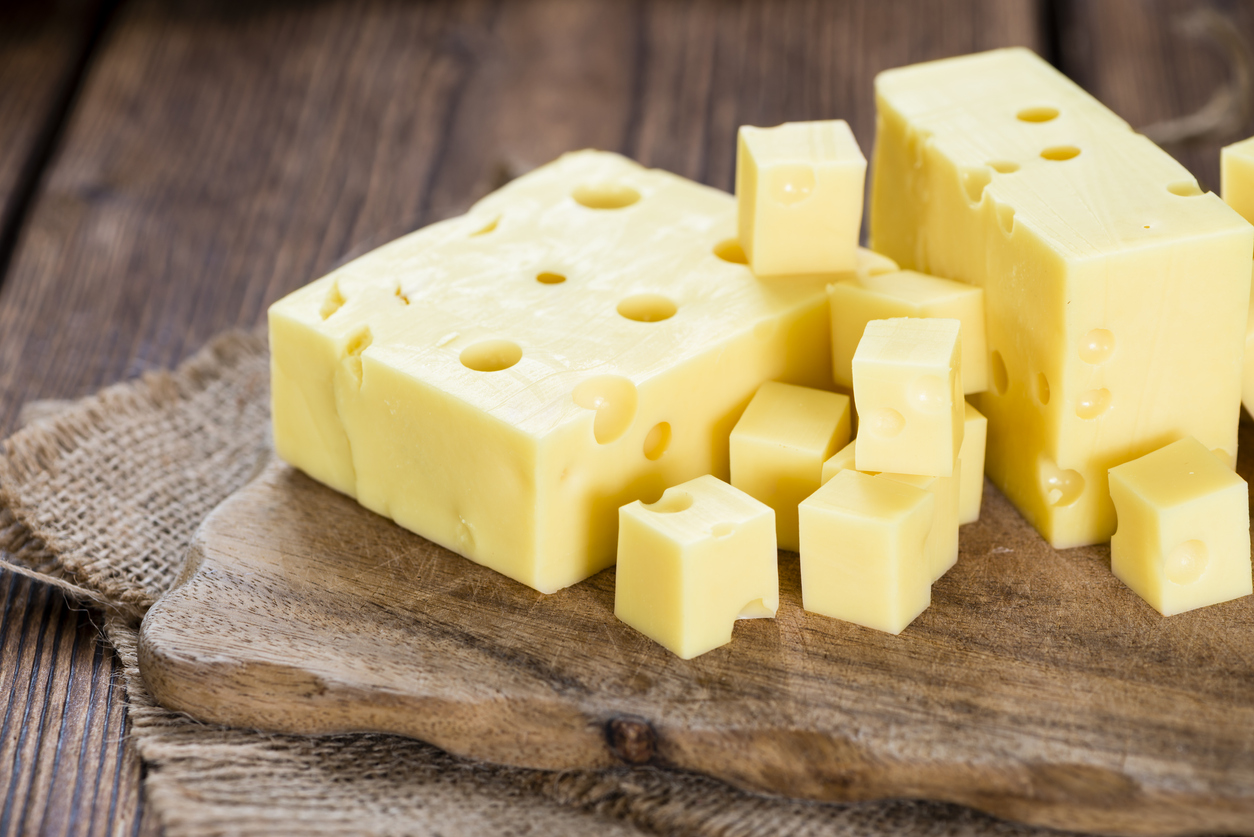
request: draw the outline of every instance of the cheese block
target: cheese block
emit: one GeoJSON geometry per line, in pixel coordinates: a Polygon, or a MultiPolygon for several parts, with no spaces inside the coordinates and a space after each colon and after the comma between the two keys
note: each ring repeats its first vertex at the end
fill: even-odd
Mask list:
{"type": "Polygon", "coordinates": [[[615,578],[615,616],[684,659],[690,659],[730,642],[735,621],[744,618],[769,618],[775,615],[779,602],[778,559],[773,509],[713,476],[706,475],[668,489],[656,504],[634,502],[620,509],[618,560],[615,578]]]}
{"type": "Polygon", "coordinates": [[[1053,546],[1060,548],[1105,541],[1115,531],[1115,516],[1107,486],[1107,470],[1188,434],[1230,458],[1235,455],[1254,230],[1214,194],[1205,194],[1182,166],[1029,50],[1006,49],[883,72],[876,80],[878,120],[871,204],[871,245],[905,267],[984,288],[990,388],[974,402],[988,420],[986,472],[1053,546]]]}
{"type": "Polygon", "coordinates": [[[707,473],[728,478],[728,434],[758,387],[767,380],[831,389],[829,322],[825,289],[833,275],[760,280],[736,256],[736,202],[730,195],[607,153],[579,151],[533,171],[477,203],[466,216],[435,224],[365,255],[276,303],[269,311],[275,448],[285,461],[407,528],[545,593],[570,585],[614,563],[619,507],[636,500],[656,500],[665,488],[707,473]]]}
{"type": "Polygon", "coordinates": [[[955,565],[959,554],[959,495],[961,480],[961,460],[954,464],[954,473],[948,477],[923,476],[889,473],[881,473],[877,477],[924,489],[934,496],[935,502],[932,520],[924,549],[931,582],[938,580],[955,565]]]}
{"type": "Polygon", "coordinates": [[[935,277],[913,271],[891,271],[887,272],[868,272],[858,278],[833,283],[828,289],[832,320],[833,375],[837,385],[852,388],[852,359],[868,322],[873,320],[906,317],[934,317],[958,319],[961,323],[963,389],[966,394],[987,390],[987,353],[984,334],[985,318],[982,289],[965,283],[935,277]]]}
{"type": "Polygon", "coordinates": [[[850,401],[847,395],[769,381],[759,389],[730,435],[730,464],[732,485],[774,509],[779,549],[798,550],[797,506],[819,487],[825,460],[849,442],[851,418],[850,401]]]}
{"type": "Polygon", "coordinates": [[[856,267],[867,164],[847,123],[842,120],[788,123],[771,128],[744,126],[739,129],[736,171],[736,191],[739,209],[739,240],[753,270],[760,276],[850,271],[856,267]]]}
{"type": "Polygon", "coordinates": [[[1111,542],[1111,572],[1163,615],[1171,615],[1249,595],[1254,591],[1251,573],[1248,485],[1228,465],[1193,438],[1186,438],[1110,470],[1110,490],[1119,515],[1118,528],[1111,542]]]}
{"type": "Polygon", "coordinates": [[[959,492],[959,524],[965,524],[978,521],[981,507],[984,482],[984,467],[987,432],[987,419],[968,402],[965,406],[964,436],[959,454],[961,469],[959,492]]]}
{"type": "MultiPolygon", "coordinates": [[[[1254,136],[1223,148],[1221,152],[1221,189],[1223,200],[1249,222],[1254,223],[1254,136]]],[[[1254,416],[1254,296],[1252,296],[1247,322],[1243,364],[1242,401],[1247,412],[1254,416]]]]}

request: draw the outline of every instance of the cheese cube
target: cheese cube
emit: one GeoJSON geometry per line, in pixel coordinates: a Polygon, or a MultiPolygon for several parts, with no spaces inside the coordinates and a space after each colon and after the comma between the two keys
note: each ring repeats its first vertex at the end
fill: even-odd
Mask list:
{"type": "Polygon", "coordinates": [[[878,124],[870,214],[871,245],[906,267],[984,288],[990,389],[974,402],[988,418],[987,473],[1053,546],[1060,548],[1104,541],[1115,531],[1115,515],[1107,487],[1107,469],[1152,451],[1165,439],[1193,435],[1209,449],[1235,454],[1254,230],[1216,196],[1202,193],[1188,170],[1027,49],[1006,49],[883,72],[876,81],[878,124]]]}
{"type": "Polygon", "coordinates": [[[850,401],[846,395],[769,381],[759,389],[731,433],[730,442],[731,484],[774,509],[779,548],[795,551],[798,547],[797,505],[819,487],[825,460],[848,443],[850,434],[850,401]]]}
{"type": "Polygon", "coordinates": [[[1221,460],[1194,438],[1186,437],[1161,449],[1111,469],[1109,476],[1110,491],[1118,514],[1118,527],[1111,541],[1111,569],[1117,577],[1163,615],[1171,615],[1248,595],[1252,592],[1248,485],[1221,460]]]}
{"type": "Polygon", "coordinates": [[[705,473],[727,478],[729,431],[759,386],[769,380],[831,388],[827,276],[763,282],[728,252],[736,234],[736,201],[725,193],[602,152],[577,152],[523,176],[476,204],[466,216],[435,224],[361,257],[276,303],[270,311],[274,443],[282,459],[412,531],[543,592],[555,592],[614,563],[619,507],[705,473]]]}
{"type": "Polygon", "coordinates": [[[955,463],[953,475],[948,477],[924,476],[887,473],[878,474],[879,478],[886,479],[927,490],[935,499],[933,518],[924,548],[931,581],[939,580],[956,563],[959,552],[959,490],[961,483],[961,460],[955,463]]]}
{"type": "Polygon", "coordinates": [[[736,171],[736,193],[739,205],[739,240],[754,272],[760,276],[839,272],[854,270],[861,222],[866,162],[847,123],[842,120],[785,124],[772,128],[740,127],[736,171]]]}
{"type": "MultiPolygon", "coordinates": [[[[851,469],[855,470],[856,446],[855,438],[824,462],[821,478],[823,485],[842,470],[851,469]]],[[[862,471],[873,476],[880,472],[862,471]]]]}
{"type": "Polygon", "coordinates": [[[685,660],[704,653],[731,641],[734,622],[739,618],[773,617],[778,609],[779,589],[773,510],[717,478],[706,475],[666,490],[658,502],[646,506],[637,501],[620,508],[614,615],[685,660]]]}
{"type": "Polygon", "coordinates": [[[968,394],[987,390],[987,353],[984,335],[985,324],[983,289],[969,285],[912,271],[899,271],[887,273],[871,273],[833,283],[828,288],[832,322],[833,375],[837,385],[852,387],[852,359],[867,323],[873,320],[906,317],[933,317],[958,319],[962,325],[962,372],[964,392],[968,394]]]}
{"type": "Polygon", "coordinates": [[[854,396],[860,420],[855,462],[859,470],[942,476],[951,476],[964,435],[965,413],[960,367],[960,324],[958,320],[902,318],[869,322],[853,359],[854,396]]]}
{"type": "Polygon", "coordinates": [[[800,505],[800,565],[804,609],[894,634],[898,634],[930,604],[932,575],[925,552],[925,542],[933,520],[935,501],[933,494],[921,488],[848,470],[841,471],[800,505]]]}
{"type": "MultiPolygon", "coordinates": [[[[1223,148],[1221,152],[1221,188],[1223,200],[1249,222],[1254,223],[1254,137],[1223,148]]],[[[1254,297],[1252,297],[1248,314],[1243,356],[1243,371],[1241,397],[1246,411],[1254,415],[1254,297]]]]}
{"type": "Polygon", "coordinates": [[[958,458],[962,464],[959,487],[959,525],[978,521],[982,502],[982,495],[984,484],[984,463],[987,432],[987,419],[974,407],[968,402],[965,406],[964,435],[958,458]]]}

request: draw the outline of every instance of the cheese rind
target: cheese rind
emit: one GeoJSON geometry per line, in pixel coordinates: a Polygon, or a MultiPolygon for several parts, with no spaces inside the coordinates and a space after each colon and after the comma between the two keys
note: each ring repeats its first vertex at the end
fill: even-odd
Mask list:
{"type": "Polygon", "coordinates": [[[767,380],[831,388],[827,275],[761,281],[746,266],[715,254],[736,234],[736,201],[722,192],[600,152],[578,152],[523,176],[476,204],[466,216],[435,224],[383,247],[278,301],[270,310],[273,418],[276,447],[282,459],[417,533],[546,593],[568,586],[614,563],[619,507],[705,473],[728,477],[728,436],[752,394],[767,380]]]}
{"type": "Polygon", "coordinates": [[[1109,471],[1110,490],[1120,521],[1111,542],[1111,569],[1116,576],[1163,615],[1172,615],[1254,593],[1251,571],[1248,485],[1221,460],[1195,439],[1188,437],[1109,471]]]}
{"type": "Polygon", "coordinates": [[[964,435],[958,458],[962,464],[959,489],[959,525],[978,521],[980,513],[984,483],[984,466],[987,431],[987,419],[974,407],[968,402],[965,406],[964,435]]]}
{"type": "Polygon", "coordinates": [[[1234,454],[1254,230],[1215,196],[1203,193],[1183,167],[1065,77],[1026,50],[1013,48],[888,71],[876,78],[878,130],[871,211],[871,245],[906,267],[984,287],[991,388],[974,402],[988,418],[987,474],[1056,548],[1104,541],[1116,528],[1107,486],[1107,469],[1142,455],[1169,439],[1193,434],[1209,449],[1234,454]]]}
{"type": "Polygon", "coordinates": [[[636,501],[620,509],[614,615],[682,658],[687,660],[730,642],[734,623],[739,618],[774,617],[780,601],[773,510],[713,476],[704,476],[666,490],[659,501],[648,506],[636,501]]]}
{"type": "Polygon", "coordinates": [[[758,390],[733,430],[730,439],[731,484],[771,507],[775,512],[779,548],[796,551],[798,547],[797,506],[820,486],[824,461],[849,442],[851,417],[849,397],[841,394],[769,381],[758,390]]]}
{"type": "Polygon", "coordinates": [[[853,359],[854,396],[859,418],[856,463],[858,470],[942,476],[952,475],[965,428],[965,403],[962,392],[960,324],[958,320],[901,318],[869,322],[853,359]]]}
{"type": "Polygon", "coordinates": [[[847,123],[842,120],[812,122],[788,123],[772,128],[741,127],[739,131],[736,170],[736,191],[739,207],[739,241],[754,272],[760,276],[845,272],[855,269],[867,164],[847,123]]]}
{"type": "Polygon", "coordinates": [[[806,610],[897,635],[931,603],[931,569],[928,565],[924,546],[935,512],[933,494],[921,488],[847,469],[839,472],[800,505],[800,558],[803,604],[806,610]]]}
{"type": "Polygon", "coordinates": [[[958,319],[961,323],[963,388],[966,395],[987,390],[987,352],[984,334],[985,324],[983,290],[977,287],[912,271],[870,272],[828,285],[832,322],[833,376],[839,386],[852,387],[852,359],[868,322],[873,320],[906,317],[928,317],[958,319]]]}

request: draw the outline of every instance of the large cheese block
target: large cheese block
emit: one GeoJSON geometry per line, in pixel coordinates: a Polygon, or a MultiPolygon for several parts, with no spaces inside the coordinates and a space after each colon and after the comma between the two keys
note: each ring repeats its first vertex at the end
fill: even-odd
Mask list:
{"type": "Polygon", "coordinates": [[[759,280],[736,258],[736,203],[730,195],[607,153],[579,151],[526,175],[476,204],[467,215],[431,226],[386,245],[277,302],[270,310],[274,438],[280,456],[306,473],[425,537],[546,593],[570,585],[614,563],[619,507],[636,500],[655,502],[665,488],[707,473],[728,479],[728,436],[759,385],[771,379],[829,390],[832,386],[826,285],[834,275],[759,280]]]}
{"type": "Polygon", "coordinates": [[[1254,230],[1214,194],[1203,194],[1187,170],[1041,59],[1025,49],[1007,49],[888,71],[876,78],[878,128],[871,209],[871,246],[909,268],[984,287],[990,389],[976,400],[988,420],[986,472],[1056,548],[1104,541],[1115,531],[1115,516],[1107,486],[1107,470],[1190,434],[1232,462],[1235,452],[1254,230]]]}

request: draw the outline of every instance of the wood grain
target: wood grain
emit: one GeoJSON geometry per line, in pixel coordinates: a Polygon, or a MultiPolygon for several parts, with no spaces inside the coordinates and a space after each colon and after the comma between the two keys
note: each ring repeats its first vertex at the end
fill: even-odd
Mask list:
{"type": "MultiPolygon", "coordinates": [[[[1137,129],[1186,116],[1203,107],[1218,88],[1233,81],[1238,72],[1254,73],[1254,51],[1235,64],[1225,43],[1224,21],[1247,50],[1254,50],[1254,4],[1198,0],[1111,0],[1099,3],[1065,0],[1056,3],[1060,46],[1060,68],[1137,129]],[[1212,11],[1221,23],[1198,17],[1198,12],[1212,11]],[[1190,35],[1190,20],[1201,30],[1190,35]]],[[[1242,98],[1247,110],[1229,129],[1188,142],[1165,146],[1195,175],[1204,189],[1219,191],[1219,151],[1222,146],[1254,134],[1254,89],[1245,89],[1242,98]]]]}
{"type": "Polygon", "coordinates": [[[547,597],[410,534],[279,462],[207,518],[193,543],[180,585],[149,610],[140,637],[140,666],[146,683],[161,703],[207,721],[289,732],[386,731],[418,737],[455,753],[489,761],[556,770],[650,762],[706,773],[750,790],[823,800],[919,797],[957,802],[1037,825],[1131,834],[1254,833],[1254,597],[1163,619],[1110,574],[1108,546],[1056,552],[989,486],[981,522],[963,528],[959,564],[934,587],[931,607],[898,638],[801,610],[798,558],[781,552],[781,607],[775,619],[738,622],[732,644],[685,662],[613,618],[614,570],[547,597]]]}
{"type": "Polygon", "coordinates": [[[0,744],[0,834],[88,835],[93,834],[133,834],[139,824],[139,762],[133,750],[124,746],[125,704],[119,663],[84,610],[72,608],[52,587],[7,573],[0,573],[0,596],[4,606],[0,621],[0,744]]]}

